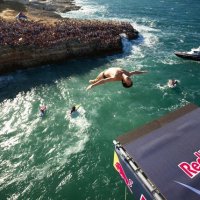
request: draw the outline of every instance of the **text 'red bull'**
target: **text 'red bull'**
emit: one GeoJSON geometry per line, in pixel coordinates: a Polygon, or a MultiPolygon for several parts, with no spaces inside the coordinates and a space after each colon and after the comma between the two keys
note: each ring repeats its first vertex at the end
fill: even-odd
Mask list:
{"type": "Polygon", "coordinates": [[[195,177],[196,175],[200,173],[200,149],[198,152],[194,152],[194,154],[197,158],[196,161],[190,162],[192,163],[182,162],[178,165],[181,170],[182,170],[191,178],[195,177]]]}

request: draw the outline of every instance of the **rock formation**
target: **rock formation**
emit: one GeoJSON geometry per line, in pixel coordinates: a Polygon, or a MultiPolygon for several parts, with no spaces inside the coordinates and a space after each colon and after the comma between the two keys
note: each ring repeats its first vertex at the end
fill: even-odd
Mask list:
{"type": "MultiPolygon", "coordinates": [[[[78,58],[87,56],[92,56],[105,55],[122,51],[122,46],[121,39],[119,35],[122,32],[117,32],[122,24],[119,23],[115,23],[116,30],[108,33],[107,38],[116,38],[108,41],[109,42],[100,37],[92,37],[88,40],[80,40],[75,37],[68,40],[65,40],[60,43],[48,46],[47,48],[42,47],[22,46],[11,46],[7,45],[0,48],[0,74],[9,72],[14,71],[18,69],[28,68],[38,66],[44,64],[61,61],[73,58],[78,58]]],[[[129,23],[127,26],[123,26],[123,31],[127,35],[129,39],[133,39],[137,37],[138,33],[129,23]]]]}

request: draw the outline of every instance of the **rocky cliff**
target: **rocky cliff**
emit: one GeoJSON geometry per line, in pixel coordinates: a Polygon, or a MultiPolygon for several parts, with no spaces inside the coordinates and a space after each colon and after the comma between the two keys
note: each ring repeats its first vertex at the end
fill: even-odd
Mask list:
{"type": "MultiPolygon", "coordinates": [[[[101,37],[96,37],[95,32],[95,26],[89,34],[93,33],[94,37],[90,36],[90,38],[85,40],[83,36],[81,36],[81,41],[77,35],[73,38],[61,41],[47,47],[33,46],[18,45],[16,46],[5,45],[1,46],[0,51],[0,74],[6,73],[14,71],[18,69],[22,69],[39,66],[43,64],[62,61],[73,58],[78,58],[92,56],[105,55],[122,51],[122,46],[121,39],[119,34],[123,31],[130,40],[138,37],[138,33],[130,24],[126,24],[121,27],[121,23],[114,22],[110,23],[110,27],[112,23],[112,31],[106,32],[106,40],[104,40],[105,34],[101,37]]],[[[83,25],[80,27],[87,29],[88,22],[78,22],[83,25]]],[[[100,31],[98,27],[98,33],[101,34],[101,29],[100,31]]],[[[107,23],[106,28],[107,30],[109,25],[107,23]]],[[[97,25],[101,26],[101,21],[97,25]]],[[[102,28],[102,33],[106,30],[102,28]]],[[[90,20],[90,29],[92,28],[90,20]]],[[[87,30],[84,34],[87,35],[87,30]]],[[[102,26],[103,28],[105,25],[102,26]]]]}

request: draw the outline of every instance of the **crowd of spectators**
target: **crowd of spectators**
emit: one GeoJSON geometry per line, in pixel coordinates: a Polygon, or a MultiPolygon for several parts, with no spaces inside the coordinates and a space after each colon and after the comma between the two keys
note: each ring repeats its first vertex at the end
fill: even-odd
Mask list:
{"type": "Polygon", "coordinates": [[[128,23],[123,22],[119,23],[111,22],[105,22],[85,20],[75,20],[71,19],[63,20],[58,21],[53,24],[37,22],[28,20],[29,21],[18,21],[20,20],[12,21],[6,21],[0,17],[0,47],[9,47],[14,48],[18,47],[39,48],[50,48],[56,45],[65,44],[68,42],[75,41],[81,44],[85,44],[89,42],[96,42],[100,46],[112,44],[116,44],[116,41],[119,41],[119,34],[122,33],[132,34],[134,31],[133,27],[128,23]]]}

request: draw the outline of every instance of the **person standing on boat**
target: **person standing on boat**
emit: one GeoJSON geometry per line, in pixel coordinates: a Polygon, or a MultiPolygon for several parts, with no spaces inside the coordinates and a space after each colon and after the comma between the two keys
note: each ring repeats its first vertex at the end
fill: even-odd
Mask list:
{"type": "Polygon", "coordinates": [[[129,72],[121,68],[113,67],[114,68],[109,68],[99,74],[96,79],[92,80],[89,81],[90,85],[88,86],[86,90],[88,90],[95,86],[109,82],[117,81],[121,81],[123,86],[123,87],[128,88],[132,87],[133,83],[130,77],[134,75],[137,75],[148,72],[146,71],[133,71],[129,72]]]}

